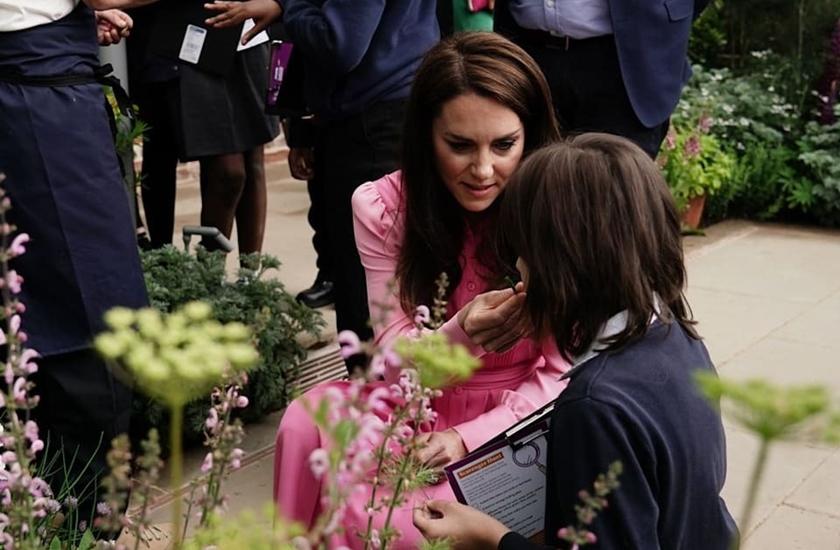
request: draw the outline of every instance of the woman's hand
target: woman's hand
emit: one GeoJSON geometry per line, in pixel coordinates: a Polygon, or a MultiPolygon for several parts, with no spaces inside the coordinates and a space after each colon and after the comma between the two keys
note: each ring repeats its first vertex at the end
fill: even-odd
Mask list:
{"type": "Polygon", "coordinates": [[[516,285],[515,290],[509,289],[488,292],[478,295],[458,312],[457,317],[458,322],[472,342],[481,346],[486,352],[498,352],[505,351],[514,345],[522,338],[527,336],[530,331],[530,324],[524,311],[525,297],[524,286],[521,282],[516,285]]]}
{"type": "Polygon", "coordinates": [[[256,25],[242,37],[242,44],[246,44],[275,20],[282,16],[282,6],[275,0],[248,0],[243,2],[219,1],[204,4],[205,9],[219,14],[209,18],[204,22],[214,27],[221,28],[237,25],[248,19],[253,19],[256,25]]]}
{"type": "Polygon", "coordinates": [[[133,26],[133,21],[131,17],[122,11],[117,9],[108,9],[94,12],[96,16],[97,38],[99,45],[106,46],[119,43],[122,38],[129,36],[131,30],[133,26]]]}
{"type": "Polygon", "coordinates": [[[427,466],[433,468],[444,466],[462,458],[467,454],[467,450],[460,435],[455,430],[450,428],[444,431],[424,433],[418,436],[418,441],[422,446],[417,455],[418,460],[427,466]]]}
{"type": "Polygon", "coordinates": [[[413,523],[426,539],[448,539],[456,549],[496,549],[504,535],[511,530],[495,519],[475,509],[457,502],[445,501],[428,501],[423,508],[416,508],[413,513],[413,523]]]}

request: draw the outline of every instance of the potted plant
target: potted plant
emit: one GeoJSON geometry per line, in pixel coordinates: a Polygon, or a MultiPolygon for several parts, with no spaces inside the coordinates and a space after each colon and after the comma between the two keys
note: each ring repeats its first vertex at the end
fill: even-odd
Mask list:
{"type": "Polygon", "coordinates": [[[683,217],[683,223],[694,230],[699,227],[706,196],[713,194],[731,179],[736,160],[722,148],[718,139],[709,133],[710,119],[702,115],[695,125],[689,126],[676,123],[670,128],[658,160],[664,175],[683,217]]]}

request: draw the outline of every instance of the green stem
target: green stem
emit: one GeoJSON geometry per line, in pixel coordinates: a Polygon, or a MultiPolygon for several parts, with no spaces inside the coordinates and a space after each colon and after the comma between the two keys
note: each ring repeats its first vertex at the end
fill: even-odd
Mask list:
{"type": "MultiPolygon", "coordinates": [[[[385,459],[387,455],[387,445],[394,433],[393,427],[398,424],[400,420],[398,420],[389,426],[389,430],[383,439],[383,441],[378,451],[378,461],[375,476],[376,483],[373,484],[368,507],[373,508],[376,502],[376,494],[383,471],[382,471],[385,459]]],[[[373,517],[371,514],[368,519],[365,539],[365,550],[368,550],[370,546],[370,539],[373,526],[373,517]]]]}
{"type": "Polygon", "coordinates": [[[170,489],[175,496],[172,506],[172,522],[173,548],[180,548],[181,544],[181,499],[180,492],[182,481],[183,455],[182,446],[183,414],[183,405],[179,404],[172,407],[170,419],[170,446],[171,450],[170,471],[170,489]]]}
{"type": "MultiPolygon", "coordinates": [[[[747,534],[752,517],[761,479],[765,468],[770,442],[768,439],[762,439],[759,450],[758,455],[754,464],[748,488],[747,497],[741,516],[740,525],[742,536],[747,534]]],[[[736,539],[733,543],[732,548],[736,550],[740,547],[740,540],[736,539]]]]}

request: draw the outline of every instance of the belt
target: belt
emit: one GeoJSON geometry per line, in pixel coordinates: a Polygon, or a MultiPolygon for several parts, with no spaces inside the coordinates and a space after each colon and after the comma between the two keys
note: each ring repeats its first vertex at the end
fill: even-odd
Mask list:
{"type": "MultiPolygon", "coordinates": [[[[98,84],[110,87],[116,100],[116,109],[133,124],[134,120],[134,110],[128,95],[122,86],[118,78],[112,75],[113,69],[109,63],[96,68],[89,74],[24,75],[17,69],[9,67],[0,67],[0,82],[35,87],[61,87],[92,84],[98,84]]],[[[115,141],[117,134],[117,129],[114,108],[111,104],[106,102],[110,128],[115,141]]],[[[120,168],[125,177],[126,168],[120,161],[120,168]]]]}
{"type": "Polygon", "coordinates": [[[578,39],[567,36],[558,35],[545,31],[533,29],[520,29],[520,35],[525,42],[553,49],[557,49],[567,51],[576,45],[593,44],[599,43],[608,40],[613,41],[613,35],[611,34],[582,39],[578,39]]]}

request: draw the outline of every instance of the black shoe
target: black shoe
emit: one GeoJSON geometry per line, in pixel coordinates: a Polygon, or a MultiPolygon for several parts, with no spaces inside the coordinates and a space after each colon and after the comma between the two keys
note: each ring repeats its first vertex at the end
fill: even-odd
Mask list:
{"type": "Polygon", "coordinates": [[[311,287],[300,292],[296,297],[297,301],[313,309],[323,307],[334,303],[333,283],[330,281],[316,280],[311,287]]]}

